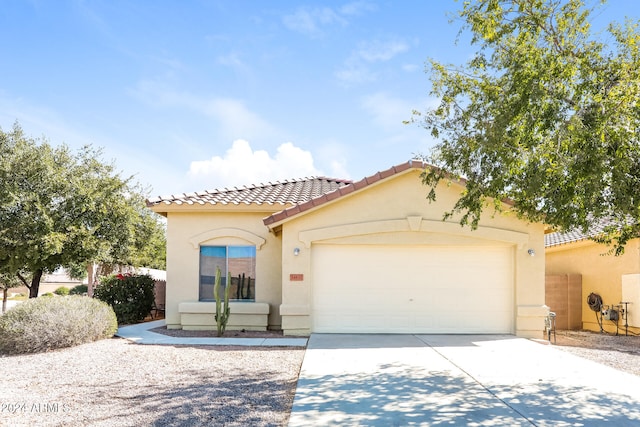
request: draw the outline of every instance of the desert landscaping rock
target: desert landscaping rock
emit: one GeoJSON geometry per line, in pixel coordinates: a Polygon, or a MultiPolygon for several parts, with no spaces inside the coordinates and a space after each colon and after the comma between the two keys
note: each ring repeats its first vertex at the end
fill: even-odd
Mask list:
{"type": "Polygon", "coordinates": [[[68,349],[32,355],[0,357],[3,368],[0,386],[0,426],[115,426],[172,425],[205,426],[215,425],[236,426],[281,426],[287,423],[304,352],[303,348],[245,348],[137,345],[122,339],[109,339],[68,349]]]}
{"type": "MultiPolygon", "coordinates": [[[[640,376],[640,337],[632,335],[625,336],[623,331],[618,335],[585,331],[559,331],[556,335],[555,345],[558,349],[572,353],[576,355],[632,374],[640,376]]],[[[553,336],[550,342],[554,342],[553,336]]]]}

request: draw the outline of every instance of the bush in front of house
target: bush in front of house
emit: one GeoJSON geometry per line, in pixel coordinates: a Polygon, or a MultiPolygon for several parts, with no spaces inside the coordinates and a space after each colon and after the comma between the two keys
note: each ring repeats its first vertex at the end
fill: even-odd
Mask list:
{"type": "Polygon", "coordinates": [[[83,295],[87,293],[88,291],[88,286],[86,285],[77,285],[72,288],[71,289],[69,292],[70,295],[83,295]]]}
{"type": "Polygon", "coordinates": [[[152,309],[155,297],[155,281],[148,275],[119,274],[104,278],[94,290],[94,297],[104,301],[112,307],[120,324],[132,324],[141,322],[150,313],[152,309]]]}
{"type": "Polygon", "coordinates": [[[69,295],[70,291],[70,289],[66,287],[62,286],[63,287],[58,287],[58,288],[54,290],[54,294],[61,296],[64,296],[69,295]]]}
{"type": "Polygon", "coordinates": [[[115,314],[112,308],[103,302],[84,296],[70,296],[65,298],[36,298],[30,299],[12,308],[0,317],[0,353],[11,354],[34,353],[69,347],[102,339],[112,337],[117,330],[117,323],[115,314]]]}

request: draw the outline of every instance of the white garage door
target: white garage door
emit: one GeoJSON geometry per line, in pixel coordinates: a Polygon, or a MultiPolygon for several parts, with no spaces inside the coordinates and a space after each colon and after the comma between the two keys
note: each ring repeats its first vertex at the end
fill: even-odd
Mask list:
{"type": "Polygon", "coordinates": [[[313,332],[351,333],[513,333],[513,251],[506,247],[455,247],[336,245],[314,245],[312,251],[313,297],[313,332]]]}

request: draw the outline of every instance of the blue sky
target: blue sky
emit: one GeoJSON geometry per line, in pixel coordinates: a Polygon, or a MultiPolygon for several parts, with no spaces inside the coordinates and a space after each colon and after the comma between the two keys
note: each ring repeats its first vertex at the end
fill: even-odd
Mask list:
{"type": "MultiPolygon", "coordinates": [[[[5,0],[0,9],[0,128],[9,131],[16,119],[28,135],[47,138],[54,145],[64,142],[75,149],[88,143],[104,149],[104,160],[113,160],[125,176],[132,175],[149,189],[149,195],[163,195],[317,175],[356,180],[407,160],[415,153],[426,153],[434,143],[427,131],[416,125],[404,125],[414,109],[423,111],[437,102],[429,96],[430,84],[424,66],[430,57],[442,62],[461,64],[474,52],[464,34],[455,42],[461,23],[448,21],[462,5],[453,1],[261,1],[167,1],[101,0],[93,1],[5,0]]],[[[593,18],[595,26],[640,16],[640,2],[633,0],[612,0],[593,18]]]]}

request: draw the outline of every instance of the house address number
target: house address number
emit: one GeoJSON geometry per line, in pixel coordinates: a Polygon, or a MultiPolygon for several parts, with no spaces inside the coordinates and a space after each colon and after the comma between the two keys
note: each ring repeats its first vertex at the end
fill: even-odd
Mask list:
{"type": "Polygon", "coordinates": [[[304,279],[304,275],[302,274],[290,274],[290,281],[303,281],[304,279]]]}

